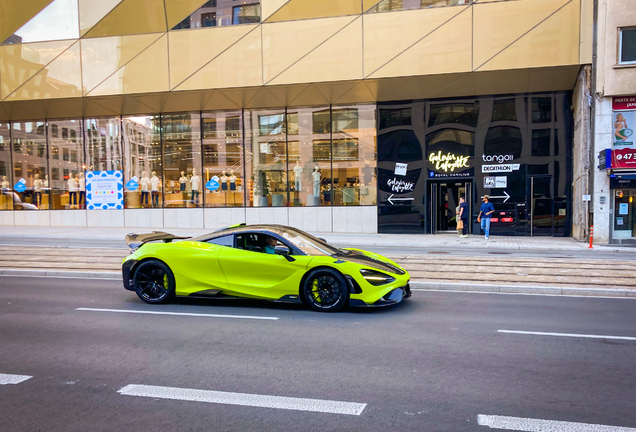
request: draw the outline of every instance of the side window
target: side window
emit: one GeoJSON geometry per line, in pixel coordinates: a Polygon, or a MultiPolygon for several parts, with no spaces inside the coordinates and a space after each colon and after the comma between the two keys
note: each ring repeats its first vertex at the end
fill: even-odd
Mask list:
{"type": "Polygon", "coordinates": [[[234,246],[234,235],[228,235],[224,236],[218,237],[208,240],[207,243],[209,243],[219,245],[221,246],[232,247],[234,246]]]}
{"type": "Polygon", "coordinates": [[[235,237],[237,238],[236,247],[240,249],[256,252],[273,254],[282,252],[282,248],[286,248],[286,253],[292,253],[289,247],[275,238],[269,235],[260,233],[247,233],[245,234],[239,234],[235,237]]]}

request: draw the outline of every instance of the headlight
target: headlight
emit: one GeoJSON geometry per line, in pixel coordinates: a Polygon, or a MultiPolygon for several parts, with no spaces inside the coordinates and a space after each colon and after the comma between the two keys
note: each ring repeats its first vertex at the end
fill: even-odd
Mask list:
{"type": "Polygon", "coordinates": [[[360,271],[364,279],[371,284],[375,286],[378,286],[390,283],[396,280],[394,278],[381,272],[373,270],[365,269],[361,269],[360,271]]]}

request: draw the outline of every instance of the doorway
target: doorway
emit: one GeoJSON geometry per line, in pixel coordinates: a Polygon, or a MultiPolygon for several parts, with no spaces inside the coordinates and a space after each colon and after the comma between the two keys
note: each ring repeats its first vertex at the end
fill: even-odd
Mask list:
{"type": "Polygon", "coordinates": [[[472,208],[470,208],[472,204],[471,195],[471,182],[465,182],[446,181],[442,182],[429,182],[429,229],[431,234],[452,233],[457,233],[457,220],[458,216],[456,209],[459,204],[460,197],[465,197],[469,205],[469,217],[468,226],[470,231],[472,208]]]}
{"type": "Polygon", "coordinates": [[[529,206],[529,222],[530,236],[553,236],[555,223],[554,210],[553,187],[553,177],[546,175],[537,175],[533,176],[529,176],[527,188],[528,197],[527,202],[529,206]]]}

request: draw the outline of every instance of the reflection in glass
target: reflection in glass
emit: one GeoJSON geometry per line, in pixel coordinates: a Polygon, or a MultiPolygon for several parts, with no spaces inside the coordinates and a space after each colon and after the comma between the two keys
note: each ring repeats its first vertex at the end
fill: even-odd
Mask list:
{"type": "Polygon", "coordinates": [[[10,124],[6,123],[0,123],[0,185],[1,189],[0,200],[0,210],[12,210],[13,208],[12,175],[11,164],[11,149],[10,124]]]}
{"type": "Polygon", "coordinates": [[[260,23],[260,4],[258,0],[254,0],[250,4],[236,5],[236,0],[209,0],[203,4],[200,8],[173,28],[172,30],[234,25],[260,23]]]}
{"type": "Polygon", "coordinates": [[[544,123],[552,121],[551,114],[551,109],[552,97],[541,97],[539,98],[532,98],[532,123],[544,123]]]}
{"type": "Polygon", "coordinates": [[[428,126],[453,123],[467,125],[465,126],[475,127],[477,123],[479,111],[479,105],[476,101],[475,103],[454,103],[450,104],[446,103],[435,104],[431,104],[428,126]]]}
{"type": "Polygon", "coordinates": [[[49,41],[79,38],[78,0],[55,0],[45,8],[17,31],[13,35],[3,42],[3,44],[26,43],[45,41],[49,41]]]}
{"type": "Polygon", "coordinates": [[[532,130],[532,145],[531,152],[532,156],[550,156],[551,140],[551,129],[541,129],[537,130],[532,130]]]}
{"type": "MultiPolygon", "coordinates": [[[[50,195],[52,179],[49,179],[47,167],[47,146],[45,132],[46,128],[44,122],[17,122],[12,124],[13,155],[14,206],[15,210],[26,210],[49,209],[51,201],[50,195]],[[16,186],[18,182],[24,184],[24,190],[20,191],[16,186]]],[[[63,183],[63,180],[56,179],[57,184],[63,183]]]]}
{"type": "Polygon", "coordinates": [[[125,169],[124,177],[127,182],[124,189],[125,208],[162,208],[162,189],[163,167],[161,157],[161,128],[159,116],[123,117],[122,125],[124,145],[125,169]],[[128,181],[138,179],[129,186],[128,181]]]}
{"type": "Polygon", "coordinates": [[[243,129],[241,111],[234,112],[218,112],[202,114],[203,135],[202,144],[205,193],[205,207],[243,207],[244,201],[245,184],[243,177],[244,173],[243,140],[243,129]]]}
{"type": "Polygon", "coordinates": [[[174,114],[162,116],[164,171],[164,207],[203,207],[203,199],[201,195],[204,185],[200,170],[201,164],[200,118],[199,114],[174,114]]]}
{"type": "Polygon", "coordinates": [[[384,12],[386,11],[415,9],[435,7],[446,6],[466,5],[472,3],[472,0],[382,0],[366,12],[368,13],[384,12]]]}
{"type": "Polygon", "coordinates": [[[516,100],[513,98],[511,99],[495,100],[493,108],[492,121],[517,121],[516,104],[516,100]]]}
{"type": "Polygon", "coordinates": [[[83,159],[83,143],[81,137],[81,120],[50,120],[48,126],[49,135],[48,140],[51,149],[51,153],[55,152],[57,159],[49,161],[51,172],[50,189],[51,208],[55,210],[64,209],[86,209],[85,165],[83,159]],[[56,133],[53,137],[53,130],[62,133],[56,133]]]}
{"type": "Polygon", "coordinates": [[[245,113],[246,130],[250,130],[250,136],[246,138],[246,174],[250,192],[248,206],[265,207],[269,206],[278,207],[287,205],[287,163],[286,140],[286,124],[284,111],[251,111],[245,113]]]}

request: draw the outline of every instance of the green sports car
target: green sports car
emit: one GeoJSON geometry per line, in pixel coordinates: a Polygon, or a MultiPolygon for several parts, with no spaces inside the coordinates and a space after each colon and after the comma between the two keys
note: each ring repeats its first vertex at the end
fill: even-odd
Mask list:
{"type": "Polygon", "coordinates": [[[167,303],[176,296],[214,298],[239,297],[284,302],[303,303],[316,311],[336,311],[346,306],[383,306],[398,303],[411,295],[408,273],[394,262],[377,254],[351,248],[339,249],[322,240],[295,228],[278,225],[251,225],[240,224],[195,238],[179,237],[163,232],[154,232],[150,234],[129,234],[125,239],[132,253],[123,262],[123,282],[126,290],[135,291],[141,300],[148,303],[167,303]]]}

